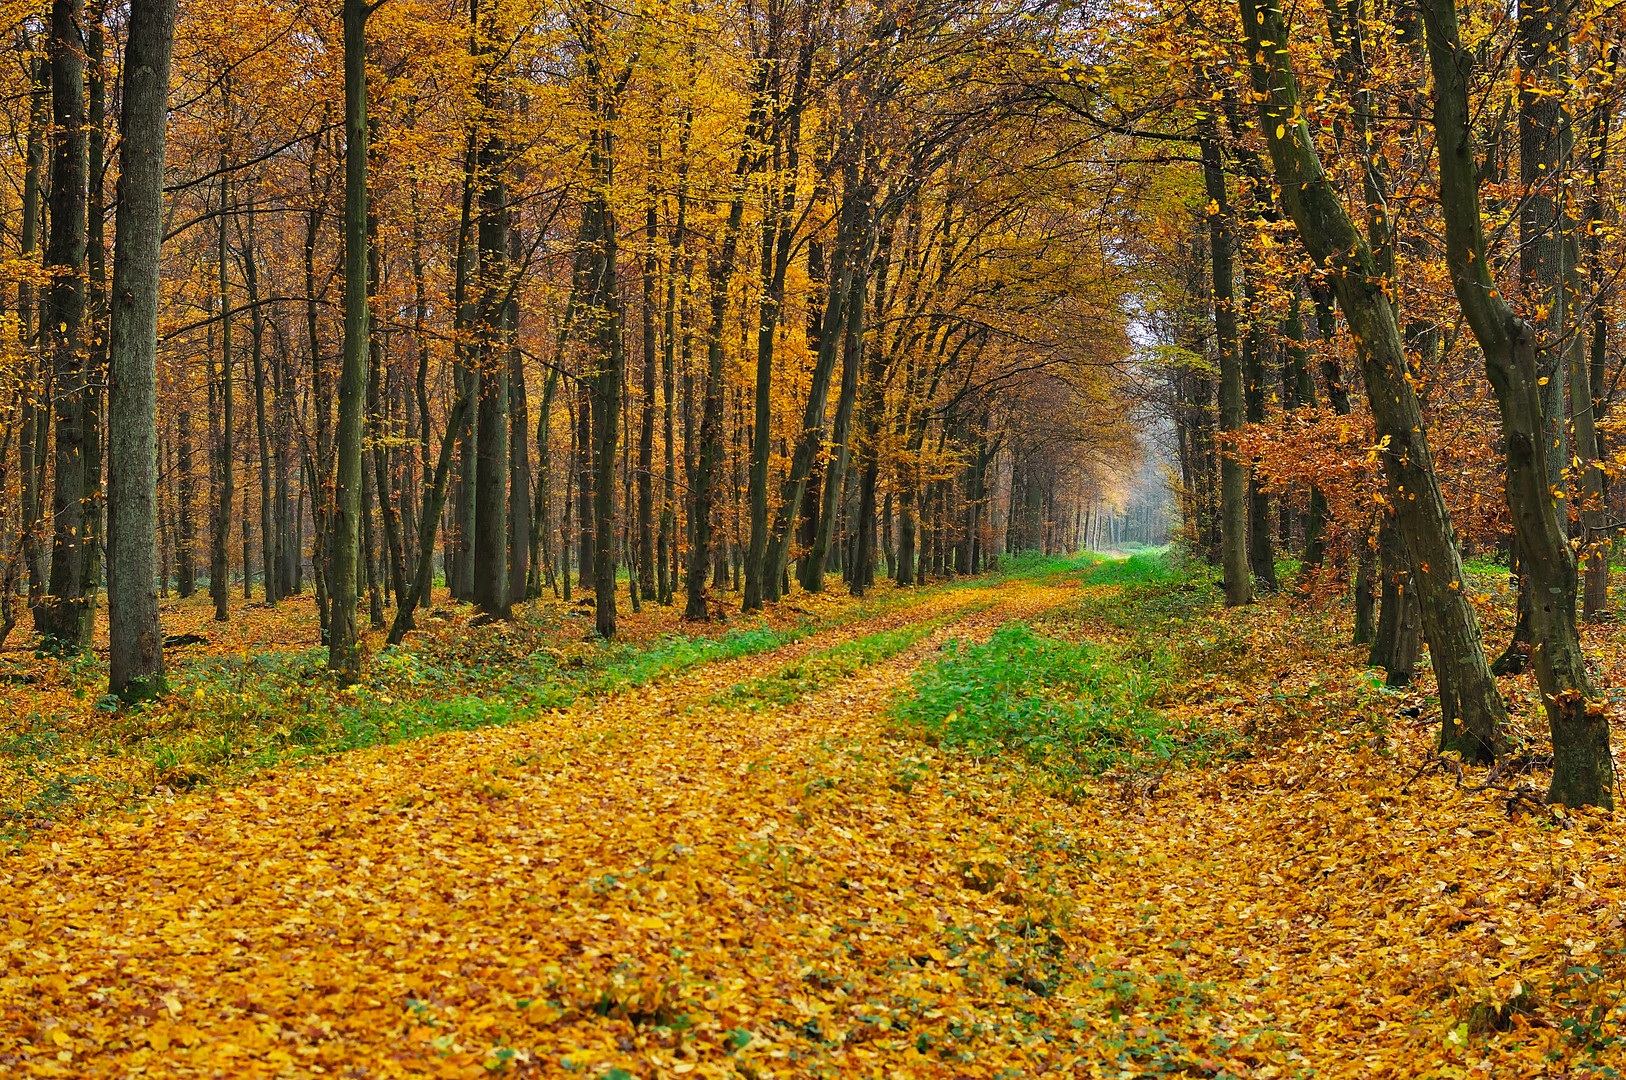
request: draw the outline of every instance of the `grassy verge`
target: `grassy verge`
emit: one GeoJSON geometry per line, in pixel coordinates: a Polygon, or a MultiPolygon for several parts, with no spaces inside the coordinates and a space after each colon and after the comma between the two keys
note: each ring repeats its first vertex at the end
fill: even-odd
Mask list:
{"type": "Polygon", "coordinates": [[[974,611],[985,610],[987,605],[970,605],[921,622],[864,636],[812,654],[778,668],[767,674],[737,683],[708,700],[707,705],[753,710],[791,705],[802,697],[854,676],[866,667],[890,658],[919,642],[942,626],[974,611]]]}
{"type": "Polygon", "coordinates": [[[984,644],[950,640],[939,656],[916,674],[911,694],[894,705],[893,720],[904,731],[941,747],[979,755],[1013,752],[1048,771],[1063,791],[1079,791],[1088,777],[1114,769],[1156,767],[1179,757],[1199,759],[1211,756],[1228,741],[1221,733],[1188,723],[1153,705],[1173,677],[1201,658],[1187,656],[1179,629],[1188,628],[1212,607],[1212,585],[1198,571],[1174,565],[1165,553],[1139,553],[1128,558],[1076,567],[1083,584],[1117,586],[1111,592],[1091,594],[1029,623],[1006,623],[984,644]]]}
{"type": "MultiPolygon", "coordinates": [[[[1053,564],[1013,559],[998,577],[961,580],[921,589],[886,591],[775,627],[764,622],[732,628],[717,636],[668,636],[636,644],[581,641],[579,622],[556,608],[525,614],[514,624],[428,630],[404,647],[384,650],[368,661],[362,681],[340,688],[327,677],[325,649],[249,651],[193,658],[171,668],[169,694],[157,701],[128,707],[105,695],[105,669],[92,657],[37,661],[12,673],[19,687],[29,682],[0,728],[0,839],[18,839],[53,818],[83,816],[159,793],[237,782],[265,768],[316,760],[364,747],[511,722],[587,697],[633,689],[701,665],[767,652],[827,629],[913,607],[947,590],[1057,572],[1053,564]]],[[[785,683],[812,689],[858,654],[844,654],[785,683]]],[[[881,641],[864,646],[871,652],[893,646],[881,641]]]]}

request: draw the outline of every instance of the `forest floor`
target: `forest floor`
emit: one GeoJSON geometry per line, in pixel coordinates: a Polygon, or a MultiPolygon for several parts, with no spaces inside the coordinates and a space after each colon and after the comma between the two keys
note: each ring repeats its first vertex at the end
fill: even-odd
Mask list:
{"type": "MultiPolygon", "coordinates": [[[[1140,557],[1126,562],[1031,562],[1004,576],[855,601],[799,597],[769,620],[694,639],[654,610],[614,648],[582,642],[583,620],[552,606],[508,626],[469,629],[454,610],[405,650],[379,652],[356,693],[331,688],[297,634],[275,649],[248,630],[177,659],[172,696],[133,712],[100,699],[93,664],[5,656],[0,912],[0,1074],[72,1076],[831,1076],[1615,1077],[1626,1065],[1626,845],[1613,815],[1561,815],[1429,763],[1434,735],[1428,680],[1392,692],[1363,664],[1338,607],[1276,597],[1234,612],[1216,608],[1212,583],[1140,557]]],[[[1590,639],[1601,687],[1619,688],[1623,647],[1607,627],[1590,639]]],[[[1527,678],[1505,682],[1520,734],[1539,750],[1542,737],[1527,678]]],[[[1506,598],[1482,597],[1493,623],[1506,598]]]]}

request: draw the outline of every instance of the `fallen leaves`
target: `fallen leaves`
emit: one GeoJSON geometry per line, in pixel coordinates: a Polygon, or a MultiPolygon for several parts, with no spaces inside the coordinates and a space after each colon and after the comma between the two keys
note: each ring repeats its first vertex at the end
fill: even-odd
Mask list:
{"type": "Polygon", "coordinates": [[[1079,803],[1046,798],[1020,759],[975,760],[890,736],[885,706],[938,643],[1053,610],[1080,595],[1070,583],[1016,583],[956,591],[765,654],[731,659],[531,720],[370,749],[241,789],[199,794],[149,812],[55,827],[1,865],[0,1067],[43,1074],[472,1076],[496,1073],[622,1077],[1185,1075],[1282,1076],[1550,1075],[1608,1060],[1618,1035],[1626,866],[1611,817],[1580,813],[1568,830],[1426,773],[1401,793],[1432,733],[1398,723],[1375,749],[1365,728],[1339,728],[1341,703],[1374,700],[1328,625],[1276,602],[1238,613],[1198,612],[1204,655],[1228,655],[1223,694],[1177,686],[1166,708],[1257,731],[1248,760],[1167,772],[1153,791],[1101,783],[1079,803]],[[719,692],[875,634],[942,619],[929,637],[805,693],[749,711],[714,706],[719,692]],[[1248,659],[1263,648],[1294,662],[1289,679],[1248,659]]]}

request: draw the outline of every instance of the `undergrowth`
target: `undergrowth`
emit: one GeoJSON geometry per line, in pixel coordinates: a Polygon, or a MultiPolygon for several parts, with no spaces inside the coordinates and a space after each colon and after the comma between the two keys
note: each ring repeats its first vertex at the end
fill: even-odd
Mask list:
{"type": "MultiPolygon", "coordinates": [[[[105,695],[105,669],[90,656],[51,661],[50,673],[37,676],[55,685],[37,706],[17,708],[0,728],[0,839],[20,840],[39,823],[127,804],[159,790],[179,791],[237,781],[267,767],[317,760],[355,749],[522,720],[543,709],[564,707],[581,698],[634,689],[698,666],[767,652],[824,630],[914,606],[945,590],[1052,574],[1075,565],[1066,561],[1012,559],[998,575],[952,581],[928,588],[886,591],[822,617],[804,614],[793,624],[777,627],[764,623],[734,627],[717,636],[668,636],[640,643],[582,641],[575,620],[558,612],[536,613],[474,632],[424,632],[404,647],[386,648],[368,660],[361,681],[343,688],[328,676],[325,649],[249,651],[192,658],[171,668],[168,695],[131,706],[105,695]],[[77,703],[70,711],[54,704],[65,698],[77,703]]],[[[852,651],[832,650],[819,666],[784,682],[801,694],[904,647],[883,634],[852,651]]]]}
{"type": "Polygon", "coordinates": [[[1078,560],[1071,567],[1083,584],[1116,586],[1110,592],[1091,595],[1025,623],[1010,623],[998,628],[985,644],[949,640],[936,660],[917,671],[910,695],[893,705],[893,719],[902,729],[939,746],[982,756],[1011,751],[1049,772],[1060,791],[1081,791],[1087,778],[1110,770],[1154,768],[1178,758],[1209,759],[1227,740],[1221,733],[1194,726],[1155,706],[1168,684],[1191,666],[1210,666],[1219,657],[1192,655],[1195,636],[1175,633],[1212,607],[1212,584],[1201,570],[1175,564],[1166,552],[1150,551],[1111,561],[1078,560]]]}
{"type": "Polygon", "coordinates": [[[804,696],[851,677],[869,666],[890,658],[919,642],[940,627],[971,612],[984,609],[986,604],[960,608],[928,620],[864,636],[806,656],[767,673],[735,684],[709,699],[705,704],[752,709],[790,705],[804,696]]]}
{"type": "Polygon", "coordinates": [[[1148,756],[1166,758],[1174,752],[1148,705],[1141,671],[1114,662],[1097,648],[1041,636],[1023,623],[1010,623],[998,628],[987,643],[948,642],[939,658],[916,674],[912,696],[895,706],[894,715],[901,724],[944,748],[960,748],[981,757],[1007,748],[1045,766],[1065,781],[1081,782],[1085,776],[1148,756]]]}

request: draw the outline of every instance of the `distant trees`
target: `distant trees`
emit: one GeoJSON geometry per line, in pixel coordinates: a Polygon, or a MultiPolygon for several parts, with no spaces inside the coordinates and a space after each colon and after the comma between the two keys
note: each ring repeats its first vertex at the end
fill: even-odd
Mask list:
{"type": "Polygon", "coordinates": [[[90,645],[106,545],[117,689],[145,693],[163,674],[154,592],[189,596],[206,580],[216,619],[235,619],[240,595],[273,605],[311,591],[332,668],[345,679],[362,669],[367,623],[400,642],[443,585],[496,620],[537,595],[592,601],[597,635],[614,637],[629,606],[678,603],[699,620],[726,604],[757,610],[795,588],[869,590],[881,571],[903,585],[984,568],[1009,549],[1074,543],[1122,499],[1112,476],[1139,465],[1136,434],[1119,422],[1128,308],[1097,206],[1078,194],[1111,185],[1111,169],[1077,151],[1066,125],[1036,112],[1020,68],[1033,63],[1044,10],[1021,0],[989,7],[950,1],[838,11],[810,4],[626,11],[595,3],[423,6],[212,0],[179,11],[168,132],[152,129],[157,20],[111,5],[65,0],[17,22],[1,103],[15,137],[0,144],[18,223],[0,271],[16,320],[0,353],[5,504],[0,514],[0,621],[29,608],[45,640],[70,653],[90,645]],[[119,190],[111,292],[105,276],[104,181],[119,190]],[[102,476],[109,482],[111,535],[100,526],[102,476]]]}

